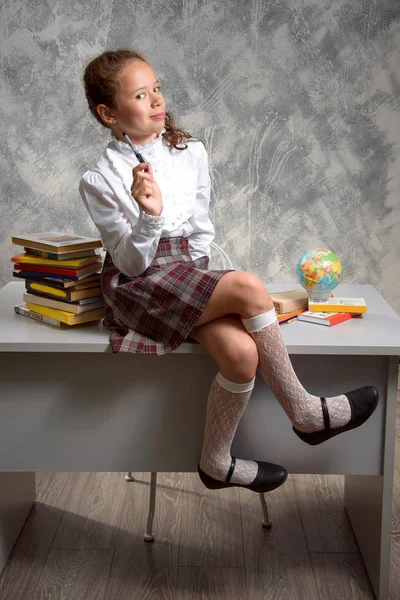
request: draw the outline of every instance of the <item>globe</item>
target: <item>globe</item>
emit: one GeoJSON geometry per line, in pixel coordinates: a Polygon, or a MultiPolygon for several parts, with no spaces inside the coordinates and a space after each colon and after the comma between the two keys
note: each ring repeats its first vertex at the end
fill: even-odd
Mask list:
{"type": "Polygon", "coordinates": [[[305,253],[299,260],[296,267],[296,272],[297,278],[302,287],[306,290],[311,300],[318,301],[326,301],[332,292],[340,282],[342,277],[342,266],[340,260],[334,252],[325,248],[317,248],[305,253]]]}

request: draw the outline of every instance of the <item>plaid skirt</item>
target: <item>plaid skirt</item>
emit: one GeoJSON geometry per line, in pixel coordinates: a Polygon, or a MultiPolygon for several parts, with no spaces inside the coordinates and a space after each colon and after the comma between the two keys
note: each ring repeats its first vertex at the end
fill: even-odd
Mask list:
{"type": "Polygon", "coordinates": [[[209,258],[205,256],[195,260],[190,257],[187,238],[177,237],[173,238],[161,238],[154,259],[148,268],[138,277],[127,277],[115,267],[108,252],[106,255],[101,275],[101,285],[106,313],[102,324],[111,331],[110,342],[113,352],[126,352],[140,354],[162,355],[173,351],[189,336],[199,319],[216,285],[223,275],[231,270],[208,270],[209,258]]]}

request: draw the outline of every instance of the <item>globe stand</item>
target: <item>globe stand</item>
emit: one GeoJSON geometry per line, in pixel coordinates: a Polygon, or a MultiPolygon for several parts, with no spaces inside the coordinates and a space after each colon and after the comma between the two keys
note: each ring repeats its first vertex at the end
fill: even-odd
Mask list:
{"type": "Polygon", "coordinates": [[[326,293],[326,292],[319,293],[308,290],[307,291],[310,300],[314,302],[320,303],[321,302],[325,302],[331,297],[331,293],[330,292],[326,293]]]}

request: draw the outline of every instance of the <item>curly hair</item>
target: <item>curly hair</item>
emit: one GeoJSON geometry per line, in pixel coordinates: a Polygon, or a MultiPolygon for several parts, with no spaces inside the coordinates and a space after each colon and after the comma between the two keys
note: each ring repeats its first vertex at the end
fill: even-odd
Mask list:
{"type": "MultiPolygon", "coordinates": [[[[105,51],[90,62],[86,67],[83,78],[86,98],[88,103],[89,109],[94,116],[104,127],[109,128],[103,121],[96,109],[97,105],[104,104],[109,107],[113,107],[116,92],[121,72],[124,65],[127,61],[138,59],[148,64],[144,57],[137,51],[129,49],[121,49],[114,51],[105,51]]],[[[175,119],[171,113],[166,112],[165,117],[165,131],[162,136],[170,145],[179,150],[183,150],[187,148],[186,144],[182,145],[184,141],[192,138],[191,134],[179,128],[175,124],[175,119]]]]}

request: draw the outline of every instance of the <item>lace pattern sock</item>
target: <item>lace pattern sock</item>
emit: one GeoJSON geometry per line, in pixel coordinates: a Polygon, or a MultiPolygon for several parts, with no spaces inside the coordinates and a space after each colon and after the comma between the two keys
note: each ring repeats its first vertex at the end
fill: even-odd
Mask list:
{"type": "MultiPolygon", "coordinates": [[[[200,464],[200,468],[208,475],[219,481],[224,481],[231,465],[231,446],[239,422],[249,401],[255,380],[244,384],[239,384],[229,381],[219,372],[212,382],[208,398],[205,432],[200,464]]],[[[246,485],[253,482],[258,472],[258,466],[256,462],[237,459],[234,471],[231,478],[230,482],[246,485]]]]}
{"type": "MultiPolygon", "coordinates": [[[[305,390],[295,373],[282,337],[279,324],[276,317],[275,308],[262,314],[249,319],[242,319],[243,325],[253,338],[257,346],[260,358],[259,365],[263,377],[278,400],[296,429],[309,433],[324,429],[323,416],[320,397],[310,394],[305,390]]],[[[349,402],[345,394],[333,397],[326,398],[330,419],[331,428],[337,428],[347,424],[351,417],[351,410],[349,402]]]]}

